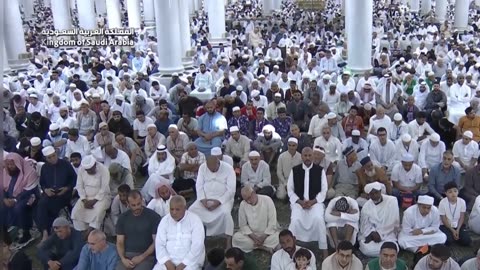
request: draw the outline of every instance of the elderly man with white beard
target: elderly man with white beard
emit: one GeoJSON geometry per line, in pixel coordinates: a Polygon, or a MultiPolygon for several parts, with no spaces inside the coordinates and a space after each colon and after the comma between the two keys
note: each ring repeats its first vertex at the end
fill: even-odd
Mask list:
{"type": "Polygon", "coordinates": [[[185,269],[190,270],[200,270],[203,265],[205,257],[205,249],[204,242],[205,234],[203,225],[201,219],[195,214],[187,210],[185,200],[182,196],[176,195],[170,199],[170,213],[163,218],[158,226],[155,242],[156,257],[157,262],[153,270],[185,269]]]}
{"type": "Polygon", "coordinates": [[[313,150],[309,147],[305,147],[302,151],[302,164],[293,167],[289,175],[287,185],[287,189],[292,211],[289,229],[296,236],[298,240],[305,242],[314,241],[318,241],[319,247],[322,251],[324,258],[328,257],[326,231],[324,216],[324,207],[323,203],[325,199],[328,188],[327,180],[325,170],[318,165],[312,163],[313,150]],[[320,181],[317,180],[320,175],[320,181]]]}
{"type": "Polygon", "coordinates": [[[226,163],[219,160],[214,155],[207,158],[206,163],[202,164],[199,169],[196,184],[196,188],[197,200],[190,206],[189,210],[193,213],[197,214],[201,219],[206,229],[206,236],[226,235],[226,242],[227,250],[231,245],[231,240],[234,228],[234,224],[231,212],[233,205],[236,188],[236,177],[233,167],[226,163]]]}
{"type": "Polygon", "coordinates": [[[365,255],[371,257],[378,256],[381,247],[384,242],[389,241],[396,242],[397,238],[396,232],[400,225],[400,220],[398,203],[396,198],[392,196],[382,194],[382,191],[385,187],[380,182],[373,182],[365,186],[365,192],[368,194],[370,199],[365,203],[361,211],[360,218],[360,234],[359,238],[360,246],[360,251],[365,255]]]}
{"type": "Polygon", "coordinates": [[[438,209],[433,205],[434,201],[434,198],[426,195],[418,197],[417,204],[410,206],[404,213],[402,223],[402,229],[398,238],[398,242],[401,248],[406,249],[412,252],[418,252],[423,246],[428,245],[442,244],[446,242],[447,237],[440,229],[441,222],[440,221],[440,215],[438,209]]]}

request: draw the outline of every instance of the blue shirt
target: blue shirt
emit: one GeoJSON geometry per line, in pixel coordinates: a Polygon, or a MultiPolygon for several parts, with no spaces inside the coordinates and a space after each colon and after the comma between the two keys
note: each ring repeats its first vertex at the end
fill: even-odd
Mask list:
{"type": "Polygon", "coordinates": [[[436,197],[441,198],[444,193],[444,184],[454,181],[459,187],[460,183],[460,170],[456,167],[452,165],[446,173],[443,169],[443,165],[444,164],[440,163],[433,167],[430,171],[428,182],[429,192],[436,197]]]}
{"type": "Polygon", "coordinates": [[[115,269],[119,259],[116,249],[115,245],[111,243],[107,243],[108,246],[107,249],[99,253],[93,253],[90,248],[88,244],[85,244],[82,249],[78,263],[75,270],[113,270],[115,269]]]}

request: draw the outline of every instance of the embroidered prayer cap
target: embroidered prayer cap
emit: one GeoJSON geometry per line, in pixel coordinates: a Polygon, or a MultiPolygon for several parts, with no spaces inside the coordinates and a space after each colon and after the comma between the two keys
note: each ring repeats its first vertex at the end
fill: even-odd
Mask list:
{"type": "Polygon", "coordinates": [[[411,136],[407,133],[406,133],[401,136],[401,140],[404,142],[410,142],[412,140],[411,136]]]}
{"type": "Polygon", "coordinates": [[[240,111],[240,107],[236,106],[232,108],[232,112],[239,111],[240,111]]]}
{"type": "Polygon", "coordinates": [[[91,155],[87,155],[89,156],[84,157],[81,162],[81,166],[85,169],[90,169],[95,165],[96,161],[96,159],[91,155]]]}
{"type": "Polygon", "coordinates": [[[402,156],[401,161],[404,162],[414,162],[414,158],[413,155],[410,154],[410,153],[406,153],[402,156]]]}
{"type": "Polygon", "coordinates": [[[38,137],[34,137],[30,139],[30,142],[31,146],[39,146],[42,142],[40,138],[38,137]]]}
{"type": "Polygon", "coordinates": [[[232,132],[238,132],[239,130],[238,126],[233,126],[229,128],[229,131],[232,132]]]}
{"type": "Polygon", "coordinates": [[[55,150],[54,147],[50,146],[48,146],[44,148],[43,147],[42,152],[43,156],[46,157],[53,154],[54,152],[55,154],[55,150]]]}
{"type": "Polygon", "coordinates": [[[344,197],[342,197],[338,199],[335,204],[335,209],[340,212],[347,212],[349,208],[349,205],[347,199],[344,197]]]}
{"type": "Polygon", "coordinates": [[[432,136],[431,134],[429,139],[434,142],[439,142],[440,140],[440,135],[437,133],[433,133],[432,136]]]}
{"type": "Polygon", "coordinates": [[[214,156],[219,156],[223,154],[221,148],[219,147],[215,147],[211,149],[211,155],[214,156]]]}
{"type": "Polygon", "coordinates": [[[403,118],[401,114],[399,113],[395,113],[394,116],[394,121],[401,121],[403,118]]]}
{"type": "Polygon", "coordinates": [[[418,204],[429,205],[433,205],[434,203],[434,198],[430,196],[426,195],[421,195],[423,196],[419,196],[417,202],[418,204]]]}
{"type": "Polygon", "coordinates": [[[251,151],[248,156],[251,157],[260,157],[260,153],[256,151],[251,151]]]}
{"type": "Polygon", "coordinates": [[[165,145],[161,144],[157,146],[157,153],[167,152],[165,151],[167,151],[167,147],[165,145]]]}
{"type": "Polygon", "coordinates": [[[373,182],[366,185],[365,185],[364,189],[367,194],[369,194],[372,190],[381,191],[382,191],[383,187],[384,188],[386,187],[381,183],[377,182],[373,182]]]}
{"type": "Polygon", "coordinates": [[[464,132],[463,135],[465,137],[470,138],[468,139],[473,139],[473,133],[470,131],[468,130],[464,132]]]}
{"type": "Polygon", "coordinates": [[[298,144],[298,139],[293,137],[290,137],[288,140],[289,144],[291,142],[297,144],[298,144]]]}

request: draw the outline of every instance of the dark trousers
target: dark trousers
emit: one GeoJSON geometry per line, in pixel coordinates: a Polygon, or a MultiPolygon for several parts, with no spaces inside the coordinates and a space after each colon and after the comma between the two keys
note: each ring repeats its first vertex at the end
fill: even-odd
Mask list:
{"type": "Polygon", "coordinates": [[[29,201],[31,193],[30,193],[22,198],[17,198],[17,201],[13,207],[7,207],[1,202],[2,206],[0,208],[0,214],[3,225],[10,226],[17,226],[25,231],[29,231],[33,224],[33,209],[34,205],[28,205],[27,202],[29,201]]]}
{"type": "Polygon", "coordinates": [[[196,182],[192,179],[177,178],[174,182],[173,181],[172,187],[175,191],[175,192],[179,193],[181,191],[192,189],[193,189],[193,192],[196,193],[196,187],[195,189],[196,182]]]}
{"type": "Polygon", "coordinates": [[[39,200],[38,205],[36,212],[36,221],[38,228],[41,232],[44,230],[50,231],[54,219],[58,217],[60,210],[69,205],[71,199],[70,192],[68,192],[62,196],[57,196],[49,197],[44,193],[39,200]]]}
{"type": "MultiPolygon", "coordinates": [[[[37,256],[40,261],[42,265],[44,270],[49,270],[48,261],[50,260],[57,261],[63,258],[64,254],[61,255],[57,252],[46,250],[40,248],[37,253],[37,256]]],[[[64,270],[72,270],[75,268],[76,264],[68,265],[70,264],[62,264],[61,268],[59,269],[64,270]]]]}
{"type": "Polygon", "coordinates": [[[462,226],[459,231],[459,239],[455,240],[452,233],[446,226],[442,225],[441,224],[440,229],[447,237],[446,244],[447,245],[452,245],[450,244],[456,243],[463,246],[470,246],[470,245],[472,241],[469,234],[465,230],[465,225],[462,225],[462,226]]]}

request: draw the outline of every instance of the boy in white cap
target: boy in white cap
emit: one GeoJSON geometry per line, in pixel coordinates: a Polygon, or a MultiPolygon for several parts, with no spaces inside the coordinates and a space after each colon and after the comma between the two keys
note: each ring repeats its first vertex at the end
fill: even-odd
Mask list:
{"type": "Polygon", "coordinates": [[[259,152],[255,151],[251,151],[248,155],[249,161],[243,164],[241,172],[241,187],[250,186],[254,189],[257,194],[266,195],[272,198],[274,194],[274,189],[271,183],[271,177],[269,164],[262,160],[259,152]]]}
{"type": "Polygon", "coordinates": [[[476,163],[477,159],[479,155],[479,148],[477,143],[473,139],[473,133],[470,131],[465,131],[461,139],[457,140],[454,144],[452,151],[455,159],[459,164],[461,168],[461,174],[473,167],[476,163]]]}
{"type": "Polygon", "coordinates": [[[406,249],[412,252],[419,252],[423,246],[428,245],[443,244],[446,240],[446,235],[440,231],[440,215],[438,209],[433,204],[435,198],[425,195],[418,197],[417,204],[411,206],[403,213],[402,228],[398,238],[398,242],[401,248],[406,249]]]}

